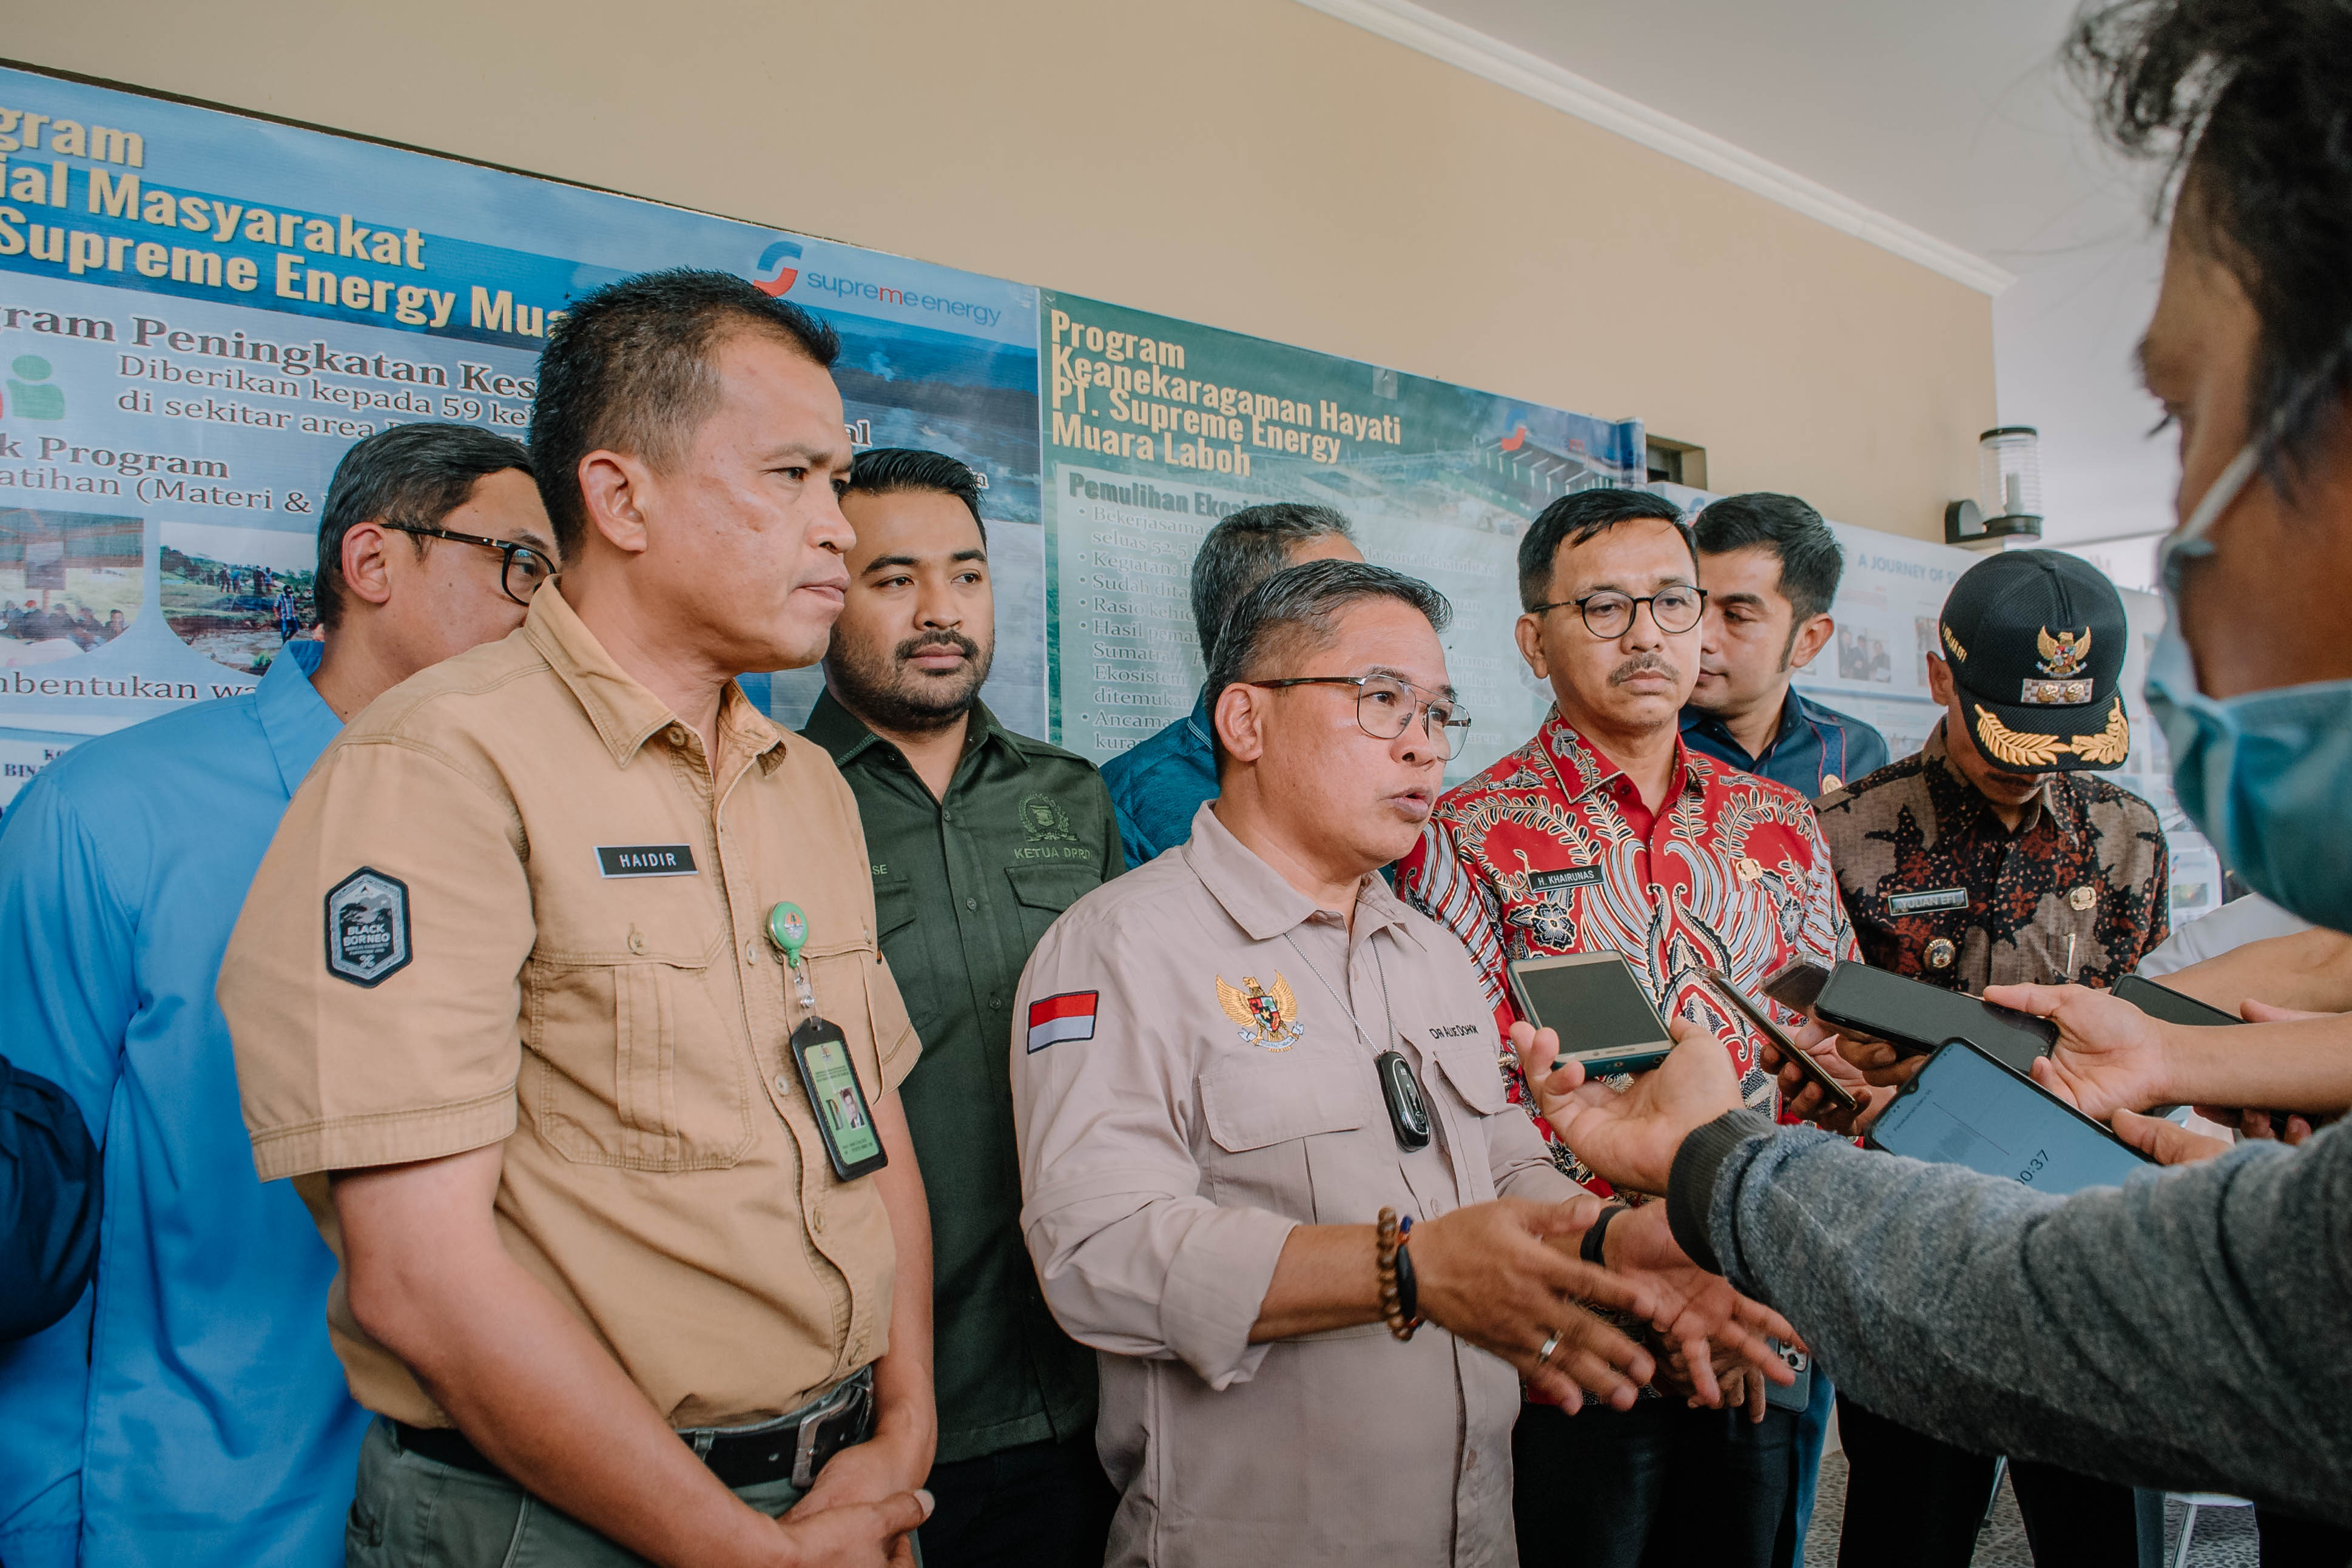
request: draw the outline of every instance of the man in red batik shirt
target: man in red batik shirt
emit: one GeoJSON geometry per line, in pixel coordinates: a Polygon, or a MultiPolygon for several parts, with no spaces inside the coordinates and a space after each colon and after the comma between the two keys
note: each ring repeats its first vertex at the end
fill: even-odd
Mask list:
{"type": "MultiPolygon", "coordinates": [[[[1677,720],[1696,679],[1704,601],[1692,540],[1673,504],[1641,491],[1596,488],[1562,498],[1540,516],[1520,542],[1518,645],[1535,676],[1550,682],[1557,706],[1535,738],[1441,799],[1417,846],[1400,864],[1400,891],[1465,941],[1504,1032],[1517,1018],[1504,974],[1507,959],[1602,950],[1619,951],[1677,1031],[1710,1031],[1739,1064],[1750,1105],[1774,1105],[1774,1081],[1758,1063],[1759,1039],[1692,971],[1717,967],[1759,1004],[1761,979],[1794,956],[1825,964],[1857,951],[1811,808],[1795,790],[1684,747],[1677,720]]],[[[1747,1408],[1694,1409],[1672,1384],[1622,1413],[1591,1403],[1574,1418],[1553,1406],[1528,1405],[1515,1431],[1516,1508],[1524,1568],[1634,1568],[1646,1560],[1768,1567],[1795,1484],[1795,1410],[1764,1407],[1761,1379],[1751,1379],[1747,1408]]],[[[1555,1155],[1577,1179],[1594,1182],[1568,1149],[1555,1155]]],[[[1514,1099],[1526,1100],[1515,1066],[1506,1068],[1514,1099]]],[[[1793,1031],[1803,1019],[1774,1007],[1793,1031]]],[[[1846,1073],[1826,1047],[1817,1058],[1846,1073]]]]}

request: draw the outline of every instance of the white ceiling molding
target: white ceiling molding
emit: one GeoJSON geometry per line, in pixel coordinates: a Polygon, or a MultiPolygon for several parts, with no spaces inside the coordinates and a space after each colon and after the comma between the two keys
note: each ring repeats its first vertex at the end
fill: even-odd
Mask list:
{"type": "Polygon", "coordinates": [[[1969,251],[1936,237],[1726,141],[1589,80],[1550,61],[1406,0],[1298,0],[1311,7],[1667,155],[1983,293],[1996,297],[2015,281],[2014,275],[1969,251]]]}

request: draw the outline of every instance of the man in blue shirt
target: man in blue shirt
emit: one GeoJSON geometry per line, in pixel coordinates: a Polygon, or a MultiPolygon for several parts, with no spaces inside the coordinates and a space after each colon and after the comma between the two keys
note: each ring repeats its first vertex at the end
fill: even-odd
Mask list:
{"type": "MultiPolygon", "coordinates": [[[[1192,569],[1190,592],[1200,657],[1204,665],[1213,663],[1213,644],[1228,611],[1259,581],[1287,567],[1323,558],[1362,561],[1348,518],[1330,507],[1279,502],[1244,508],[1219,521],[1202,539],[1192,569]]],[[[1103,764],[1101,773],[1111,792],[1128,867],[1139,866],[1188,840],[1198,807],[1219,795],[1207,693],[1204,687],[1192,711],[1124,754],[1103,764]]]]}
{"type": "MultiPolygon", "coordinates": [[[[365,1414],[350,1398],[326,1333],[326,1296],[335,1263],[293,1191],[258,1183],[237,1097],[230,1040],[214,997],[220,960],[247,887],[292,792],[345,721],[412,673],[520,625],[530,592],[552,571],[551,535],[520,444],[469,426],[410,423],[363,439],[340,463],[321,512],[316,593],[325,640],[288,643],[252,693],[181,710],[77,747],[28,783],[0,826],[0,1039],[16,1066],[57,1081],[73,1098],[102,1149],[106,1207],[94,1288],[56,1327],[0,1349],[0,1560],[12,1568],[163,1563],[184,1568],[339,1563],[365,1414]]],[[[430,831],[432,802],[418,801],[418,831],[430,831]]]]}
{"type": "Polygon", "coordinates": [[[1739,768],[1794,788],[1810,800],[1882,767],[1890,759],[1884,737],[1872,726],[1806,698],[1790,688],[1792,672],[1810,664],[1836,630],[1829,612],[1842,574],[1843,552],[1819,512],[1797,497],[1766,492],[1727,497],[1704,508],[1694,525],[1702,585],[1707,594],[1697,683],[1682,717],[1685,744],[1739,768]]]}
{"type": "MultiPolygon", "coordinates": [[[[1722,498],[1705,508],[1693,525],[1702,588],[1707,592],[1696,688],[1683,712],[1681,727],[1685,746],[1797,789],[1810,800],[1878,768],[1890,760],[1885,738],[1868,724],[1809,700],[1790,688],[1791,676],[1826,646],[1836,628],[1829,612],[1842,575],[1843,551],[1820,513],[1797,497],[1750,492],[1722,498]]],[[[1802,1563],[1834,1389],[1817,1367],[1793,1444],[1796,1473],[1773,1550],[1775,1568],[1802,1563]]]]}

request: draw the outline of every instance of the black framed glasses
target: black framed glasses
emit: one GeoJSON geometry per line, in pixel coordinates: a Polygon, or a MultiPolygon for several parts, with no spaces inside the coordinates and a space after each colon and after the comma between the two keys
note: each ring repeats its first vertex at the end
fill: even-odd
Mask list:
{"type": "Polygon", "coordinates": [[[503,557],[501,589],[515,602],[528,604],[531,594],[556,571],[553,560],[537,548],[515,541],[460,533],[438,528],[386,521],[380,526],[421,538],[442,538],[500,551],[503,557]]]}
{"type": "Polygon", "coordinates": [[[1685,632],[1696,626],[1704,614],[1706,591],[1696,587],[1675,584],[1649,596],[1633,597],[1613,590],[1602,591],[1574,601],[1553,601],[1531,607],[1528,613],[1540,614],[1557,608],[1576,607],[1589,631],[1597,637],[1611,640],[1623,635],[1632,627],[1637,608],[1646,604],[1659,631],[1671,634],[1685,632]]]}
{"type": "Polygon", "coordinates": [[[1356,716],[1360,729],[1376,739],[1391,740],[1406,733],[1416,713],[1421,714],[1425,732],[1440,759],[1451,759],[1465,742],[1472,717],[1453,700],[1395,677],[1380,675],[1284,678],[1244,683],[1253,686],[1272,689],[1319,685],[1356,687],[1356,716]]]}

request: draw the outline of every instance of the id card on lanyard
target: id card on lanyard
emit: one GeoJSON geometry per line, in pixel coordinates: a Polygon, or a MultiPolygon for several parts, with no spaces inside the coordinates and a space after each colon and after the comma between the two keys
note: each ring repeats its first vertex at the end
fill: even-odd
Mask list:
{"type": "Polygon", "coordinates": [[[849,1181],[883,1168],[888,1162],[842,1030],[823,1018],[800,953],[809,935],[806,916],[795,904],[781,902],[771,911],[767,929],[771,940],[783,956],[789,980],[805,1016],[787,1040],[787,1049],[811,1106],[832,1167],[839,1180],[849,1181]]]}

